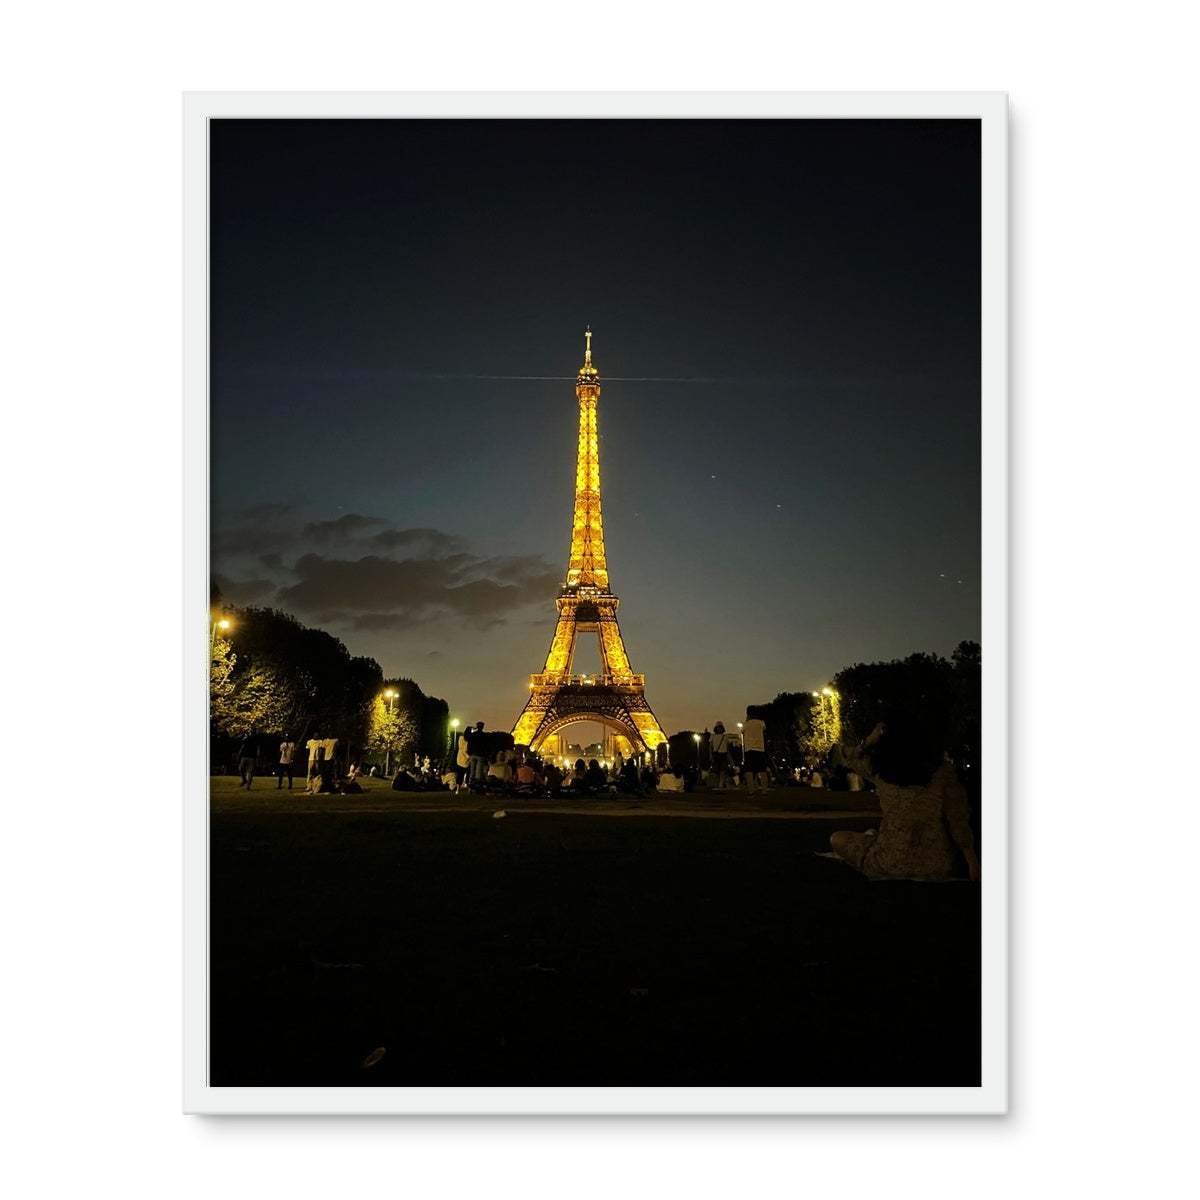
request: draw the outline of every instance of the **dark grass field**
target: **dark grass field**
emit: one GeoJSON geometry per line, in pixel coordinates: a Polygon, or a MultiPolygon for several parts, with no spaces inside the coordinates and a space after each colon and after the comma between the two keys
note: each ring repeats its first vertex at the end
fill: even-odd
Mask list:
{"type": "Polygon", "coordinates": [[[980,1079],[979,888],[968,884],[870,883],[836,861],[816,857],[834,828],[867,828],[867,816],[582,814],[515,811],[495,820],[490,805],[470,811],[420,811],[377,794],[356,812],[334,808],[350,798],[273,799],[256,791],[254,803],[214,804],[210,851],[210,1081],[212,1085],[277,1086],[979,1085],[980,1079]]]}

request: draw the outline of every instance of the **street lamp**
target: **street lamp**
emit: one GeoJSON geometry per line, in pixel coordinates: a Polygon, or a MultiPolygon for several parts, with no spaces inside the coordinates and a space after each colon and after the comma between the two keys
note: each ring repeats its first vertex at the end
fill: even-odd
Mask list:
{"type": "Polygon", "coordinates": [[[227,618],[221,618],[212,621],[210,631],[210,658],[215,645],[216,630],[220,629],[223,631],[229,628],[231,623],[227,618]]]}
{"type": "Polygon", "coordinates": [[[701,737],[699,733],[694,733],[693,737],[696,744],[697,760],[697,769],[700,770],[701,766],[701,754],[700,749],[701,737]]]}
{"type": "Polygon", "coordinates": [[[450,756],[451,760],[456,761],[455,746],[457,740],[456,733],[460,723],[456,717],[450,721],[450,756]]]}
{"type": "MultiPolygon", "coordinates": [[[[385,776],[390,777],[390,763],[391,745],[393,733],[389,722],[387,743],[385,754],[385,776]]],[[[388,713],[390,718],[393,711],[393,704],[397,694],[393,689],[389,689],[383,693],[388,702],[388,713]]]]}

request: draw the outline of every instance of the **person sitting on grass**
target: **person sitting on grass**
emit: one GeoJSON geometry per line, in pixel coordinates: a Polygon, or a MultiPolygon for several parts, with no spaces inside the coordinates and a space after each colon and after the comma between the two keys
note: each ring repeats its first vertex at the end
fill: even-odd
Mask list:
{"type": "Polygon", "coordinates": [[[544,782],[548,793],[553,796],[561,792],[564,782],[563,774],[558,765],[551,761],[546,763],[543,768],[544,782]]]}
{"type": "Polygon", "coordinates": [[[583,759],[579,758],[575,763],[571,774],[565,783],[565,789],[573,793],[581,793],[584,789],[584,778],[586,774],[586,765],[583,759]]]}
{"type": "Polygon", "coordinates": [[[598,794],[608,790],[609,782],[607,774],[594,757],[589,762],[583,777],[583,789],[592,794],[598,794]]]}
{"type": "Polygon", "coordinates": [[[624,763],[617,779],[617,785],[620,792],[640,797],[645,794],[640,782],[638,768],[634,760],[630,759],[624,763]]]}
{"type": "Polygon", "coordinates": [[[874,784],[883,818],[878,829],[863,833],[837,831],[830,838],[831,851],[871,879],[946,880],[960,876],[960,861],[964,861],[969,879],[978,882],[981,870],[975,850],[966,793],[951,762],[947,761],[935,743],[911,722],[901,718],[886,725],[880,722],[857,748],[834,747],[834,765],[844,765],[874,784]]]}
{"type": "Polygon", "coordinates": [[[682,773],[677,771],[672,765],[668,764],[663,770],[658,780],[657,791],[667,793],[682,793],[684,789],[684,779],[682,773]]]}
{"type": "Polygon", "coordinates": [[[513,779],[513,771],[507,760],[506,753],[502,751],[496,755],[494,762],[489,766],[487,777],[489,784],[507,786],[511,784],[513,779]]]}
{"type": "Polygon", "coordinates": [[[391,790],[402,791],[419,791],[424,789],[421,783],[404,768],[400,768],[393,779],[391,785],[391,790]]]}
{"type": "Polygon", "coordinates": [[[333,760],[323,760],[318,770],[310,780],[308,791],[313,794],[336,794],[339,782],[333,760]]]}

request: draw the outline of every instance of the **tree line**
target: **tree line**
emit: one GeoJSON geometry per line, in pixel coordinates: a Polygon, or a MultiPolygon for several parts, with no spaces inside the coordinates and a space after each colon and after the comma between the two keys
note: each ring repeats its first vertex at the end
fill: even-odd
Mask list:
{"type": "MultiPolygon", "coordinates": [[[[963,640],[948,660],[936,654],[920,652],[890,662],[858,663],[837,672],[828,691],[781,693],[772,700],[755,706],[766,727],[766,749],[779,766],[793,766],[823,759],[834,741],[857,741],[866,737],[878,722],[895,723],[903,715],[907,728],[919,727],[923,736],[944,749],[971,790],[977,790],[980,765],[981,708],[981,649],[978,643],[963,640]]],[[[670,762],[685,766],[697,764],[696,731],[683,730],[668,738],[670,762]]],[[[709,730],[701,732],[700,763],[708,764],[709,730]]],[[[736,725],[731,723],[726,732],[737,733],[736,725]]]]}
{"type": "MultiPolygon", "coordinates": [[[[255,734],[268,745],[289,738],[302,747],[311,738],[337,738],[342,759],[409,765],[417,757],[440,761],[452,750],[447,701],[426,695],[410,678],[385,679],[376,660],[352,656],[342,642],[326,631],[305,627],[290,615],[272,608],[225,608],[229,630],[213,627],[210,682],[213,767],[230,768],[240,742],[255,734]]],[[[863,739],[878,721],[890,722],[903,714],[909,727],[919,724],[925,736],[943,747],[972,791],[979,776],[981,712],[981,651],[978,643],[963,641],[948,660],[932,653],[917,653],[889,662],[859,663],[841,670],[823,692],[786,692],[755,706],[765,723],[768,752],[781,768],[822,761],[834,741],[863,739]]],[[[682,730],[668,738],[668,759],[679,766],[709,765],[709,731],[682,730]]],[[[498,748],[512,745],[511,735],[495,733],[498,748]]]]}
{"type": "Polygon", "coordinates": [[[413,679],[385,679],[378,663],[370,658],[352,656],[341,641],[323,630],[305,627],[287,613],[267,608],[223,608],[229,627],[221,630],[214,621],[211,643],[210,702],[213,768],[228,769],[242,740],[255,735],[264,743],[264,754],[288,738],[302,748],[310,738],[338,738],[338,756],[346,761],[411,762],[415,756],[445,757],[449,741],[447,701],[425,695],[413,679]]]}

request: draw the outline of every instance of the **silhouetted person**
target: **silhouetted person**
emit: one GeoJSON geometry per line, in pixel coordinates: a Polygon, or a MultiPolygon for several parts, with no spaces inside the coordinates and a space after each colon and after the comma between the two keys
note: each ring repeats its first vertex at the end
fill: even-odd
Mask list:
{"type": "Polygon", "coordinates": [[[643,796],[643,789],[640,782],[637,764],[631,759],[624,763],[618,775],[617,782],[618,787],[621,792],[637,796],[643,796]]]}
{"type": "Polygon", "coordinates": [[[279,750],[279,761],[277,790],[281,789],[285,773],[288,783],[288,790],[292,790],[292,780],[293,762],[295,751],[295,744],[289,738],[281,743],[279,750]]]}
{"type": "Polygon", "coordinates": [[[593,758],[589,762],[583,778],[583,786],[585,790],[598,793],[607,790],[608,784],[607,776],[597,760],[593,758]]]}
{"type": "Polygon", "coordinates": [[[502,751],[497,754],[494,762],[488,768],[488,778],[506,785],[512,782],[513,776],[512,767],[508,764],[506,754],[502,751]]]}
{"type": "Polygon", "coordinates": [[[714,726],[710,741],[710,748],[712,760],[712,774],[716,776],[715,790],[723,790],[729,783],[729,759],[730,741],[722,721],[717,721],[714,726]]]}
{"type": "Polygon", "coordinates": [[[678,772],[669,763],[663,770],[658,779],[657,786],[657,791],[671,793],[682,793],[684,789],[684,780],[682,772],[678,772]]]}
{"type": "Polygon", "coordinates": [[[769,789],[769,760],[766,752],[765,739],[765,725],[759,716],[759,710],[754,706],[748,706],[742,732],[743,754],[743,772],[749,796],[755,794],[755,786],[757,781],[759,794],[765,794],[769,789]]]}
{"type": "Polygon", "coordinates": [[[455,764],[455,791],[461,790],[467,777],[470,761],[468,747],[467,730],[457,737],[455,764]]]}
{"type": "Polygon", "coordinates": [[[468,782],[473,783],[482,783],[487,774],[488,766],[487,740],[484,734],[484,722],[478,721],[473,729],[468,728],[465,735],[467,743],[468,759],[468,782]]]}
{"type": "Polygon", "coordinates": [[[257,738],[252,734],[243,741],[238,751],[238,763],[241,780],[239,787],[250,788],[254,776],[259,749],[257,738]]]}

